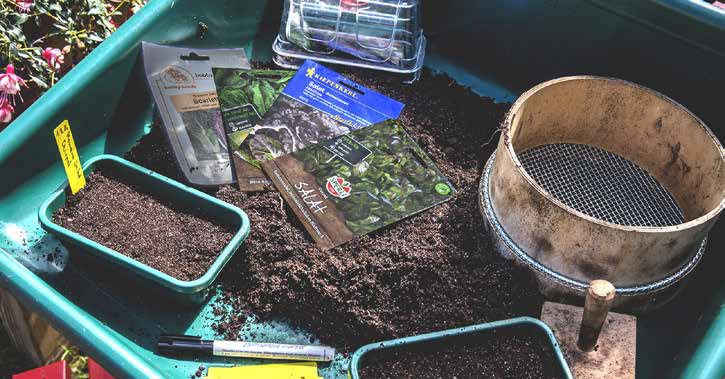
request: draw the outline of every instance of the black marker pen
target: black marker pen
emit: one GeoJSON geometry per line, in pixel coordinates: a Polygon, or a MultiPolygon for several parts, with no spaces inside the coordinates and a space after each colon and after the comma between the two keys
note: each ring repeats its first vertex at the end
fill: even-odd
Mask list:
{"type": "Polygon", "coordinates": [[[199,353],[207,355],[237,357],[273,359],[313,361],[323,362],[333,360],[335,352],[334,348],[323,346],[252,342],[240,341],[226,341],[204,340],[197,336],[179,335],[162,335],[157,344],[157,352],[161,354],[168,354],[199,353]]]}

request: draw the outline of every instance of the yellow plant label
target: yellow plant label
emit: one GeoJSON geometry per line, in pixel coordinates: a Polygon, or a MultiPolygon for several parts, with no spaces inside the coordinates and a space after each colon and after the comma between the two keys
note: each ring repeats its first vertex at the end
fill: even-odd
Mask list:
{"type": "Polygon", "coordinates": [[[76,193],[85,186],[86,182],[78,154],[72,135],[69,122],[65,120],[54,129],[54,134],[61,157],[70,186],[72,194],[76,193]]]}
{"type": "Polygon", "coordinates": [[[317,364],[314,362],[298,362],[296,363],[274,364],[266,364],[231,367],[209,367],[206,379],[234,379],[238,378],[249,379],[322,379],[317,372],[317,364]]]}

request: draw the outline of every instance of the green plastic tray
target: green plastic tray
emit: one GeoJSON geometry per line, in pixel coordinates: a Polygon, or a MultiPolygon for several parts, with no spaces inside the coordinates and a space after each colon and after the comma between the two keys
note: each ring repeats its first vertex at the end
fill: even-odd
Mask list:
{"type": "Polygon", "coordinates": [[[555,354],[562,378],[573,379],[572,375],[556,339],[550,328],[540,320],[529,317],[519,317],[511,319],[492,322],[414,336],[380,342],[371,343],[356,350],[352,356],[350,364],[350,372],[352,379],[368,379],[360,376],[359,372],[361,368],[365,364],[366,356],[372,352],[391,351],[402,346],[419,345],[431,342],[451,339],[465,335],[472,335],[482,333],[496,329],[502,329],[521,326],[528,327],[535,333],[544,334],[549,342],[551,347],[555,354]]]}
{"type": "MultiPolygon", "coordinates": [[[[148,129],[153,119],[153,101],[149,96],[139,56],[140,41],[201,47],[243,47],[253,60],[271,60],[271,45],[279,29],[282,0],[153,0],[102,44],[0,134],[0,285],[13,293],[24,305],[48,319],[55,327],[118,378],[187,378],[203,366],[260,363],[243,359],[201,358],[197,361],[155,356],[154,347],[160,333],[201,335],[213,339],[214,309],[219,306],[215,295],[198,307],[179,309],[143,297],[130,297],[128,291],[66,256],[77,250],[66,251],[57,239],[40,228],[37,214],[40,206],[66,179],[51,131],[65,119],[69,120],[82,162],[99,154],[124,155],[148,129]],[[63,253],[58,262],[49,265],[44,257],[57,246],[63,253]]],[[[511,101],[533,85],[562,75],[587,74],[617,77],[651,87],[677,100],[704,120],[722,141],[725,134],[725,114],[722,110],[722,85],[725,81],[725,19],[715,14],[701,22],[684,11],[697,0],[517,0],[477,1],[424,1],[424,29],[429,41],[425,66],[444,73],[479,93],[503,101],[511,101]]],[[[725,247],[722,219],[710,235],[708,250],[682,293],[662,310],[638,319],[637,374],[640,378],[722,379],[725,371],[725,291],[720,260],[725,247]]],[[[273,342],[308,343],[313,336],[282,323],[251,320],[249,332],[273,342]]],[[[340,355],[330,367],[322,367],[319,374],[327,379],[346,378],[349,362],[340,355]]]]}
{"type": "Polygon", "coordinates": [[[101,155],[90,159],[83,166],[84,174],[88,175],[100,164],[111,166],[128,182],[154,195],[165,198],[194,209],[198,209],[222,223],[233,227],[237,230],[229,243],[220,251],[218,256],[208,270],[200,277],[194,280],[186,281],[175,278],[94,241],[56,224],[52,220],[53,213],[65,204],[69,191],[68,185],[56,191],[39,207],[38,218],[42,227],[65,244],[101,258],[112,264],[106,271],[111,272],[113,268],[120,268],[130,278],[141,282],[141,285],[152,289],[160,295],[184,302],[193,303],[201,303],[207,296],[209,287],[249,234],[250,227],[247,215],[240,209],[206,194],[121,158],[111,155],[101,155]]]}

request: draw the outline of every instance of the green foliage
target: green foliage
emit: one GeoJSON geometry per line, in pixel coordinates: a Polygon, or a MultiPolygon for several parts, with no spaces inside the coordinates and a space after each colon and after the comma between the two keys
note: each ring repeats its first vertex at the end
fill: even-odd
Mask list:
{"type": "Polygon", "coordinates": [[[239,70],[218,69],[214,70],[215,82],[217,86],[219,101],[222,108],[227,108],[240,105],[248,104],[252,104],[260,116],[265,114],[269,109],[274,101],[290,79],[294,76],[295,71],[283,70],[239,70]]]}
{"type": "Polygon", "coordinates": [[[370,150],[371,154],[363,161],[353,166],[338,158],[320,145],[313,146],[294,153],[295,157],[304,163],[305,170],[315,176],[319,185],[324,188],[329,177],[338,176],[348,181],[352,189],[351,195],[343,199],[333,198],[338,208],[344,215],[347,225],[356,235],[365,234],[449,199],[454,193],[442,194],[435,190],[435,185],[441,183],[452,188],[447,180],[431,160],[396,121],[391,120],[351,132],[350,136],[370,150]]]}
{"type": "MultiPolygon", "coordinates": [[[[286,70],[236,69],[217,68],[213,71],[219,102],[227,122],[232,115],[227,109],[250,104],[254,107],[256,114],[251,125],[255,123],[257,118],[266,114],[283,89],[295,74],[295,71],[286,70]]],[[[259,160],[255,157],[254,152],[244,148],[242,144],[248,135],[249,131],[245,130],[228,134],[228,140],[233,151],[243,159],[253,165],[259,168],[259,160]]],[[[258,155],[270,159],[283,154],[284,150],[282,143],[268,136],[260,136],[255,146],[258,151],[258,155]]]]}
{"type": "Polygon", "coordinates": [[[230,146],[231,150],[235,150],[241,145],[243,141],[246,136],[246,132],[242,131],[238,131],[240,132],[236,132],[228,134],[228,139],[230,146]]]}
{"type": "Polygon", "coordinates": [[[27,13],[21,11],[16,0],[0,0],[0,64],[3,68],[8,64],[14,64],[17,74],[29,81],[31,94],[23,94],[27,98],[33,98],[58,80],[60,76],[83,58],[94,48],[109,36],[116,28],[113,23],[121,23],[132,14],[132,9],[136,9],[146,0],[35,0],[27,13]],[[42,50],[47,47],[62,49],[65,54],[65,62],[59,71],[55,72],[41,56],[42,50]]]}
{"type": "Polygon", "coordinates": [[[82,354],[77,347],[71,346],[67,346],[61,345],[63,352],[59,360],[65,360],[70,368],[72,378],[77,379],[89,379],[88,368],[88,357],[83,355],[82,354]]]}

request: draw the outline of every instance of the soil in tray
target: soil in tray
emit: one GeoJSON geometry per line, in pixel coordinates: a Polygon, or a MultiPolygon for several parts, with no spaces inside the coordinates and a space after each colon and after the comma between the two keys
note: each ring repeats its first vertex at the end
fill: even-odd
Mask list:
{"type": "MultiPolygon", "coordinates": [[[[230,186],[219,187],[214,196],[242,208],[249,215],[252,229],[244,245],[220,275],[223,293],[217,312],[219,319],[213,326],[217,332],[232,340],[238,338],[250,313],[264,320],[283,319],[312,333],[323,341],[345,351],[371,342],[519,316],[540,314],[541,301],[537,290],[527,274],[496,254],[490,245],[478,204],[478,185],[484,162],[495,148],[497,138],[492,138],[508,106],[478,96],[446,76],[424,71],[421,79],[412,85],[403,84],[400,77],[337,67],[336,69],[355,81],[406,104],[400,119],[407,131],[430,156],[460,192],[451,201],[330,250],[321,251],[277,192],[242,193],[230,186]]],[[[130,160],[174,178],[180,178],[162,131],[155,126],[127,156],[130,160]]]]}
{"type": "Polygon", "coordinates": [[[480,378],[534,379],[561,378],[561,371],[551,346],[546,338],[541,334],[530,335],[529,329],[509,328],[505,330],[485,332],[463,338],[447,339],[430,343],[422,343],[384,350],[378,350],[364,355],[359,372],[361,379],[378,379],[393,378],[397,379],[480,378]]]}
{"type": "Polygon", "coordinates": [[[189,209],[146,193],[142,189],[127,183],[109,166],[100,165],[99,169],[88,175],[86,187],[73,196],[69,196],[65,205],[54,213],[53,219],[55,223],[180,280],[193,280],[203,275],[234,235],[234,231],[227,226],[215,223],[207,216],[194,209],[189,209]]]}

